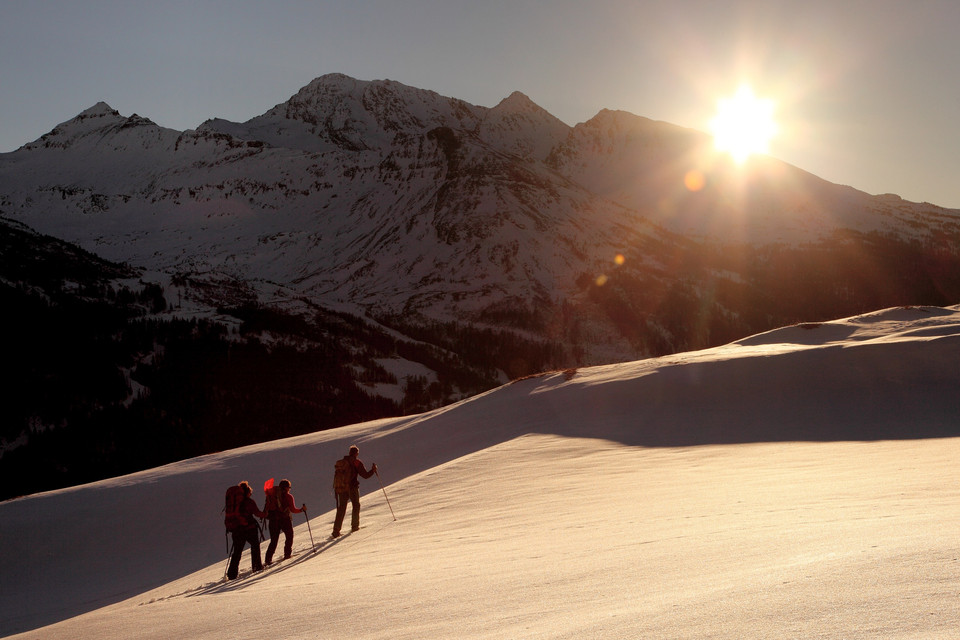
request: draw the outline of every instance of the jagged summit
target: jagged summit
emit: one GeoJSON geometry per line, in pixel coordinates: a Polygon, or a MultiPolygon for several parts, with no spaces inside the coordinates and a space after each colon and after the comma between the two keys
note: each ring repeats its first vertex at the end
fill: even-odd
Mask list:
{"type": "Polygon", "coordinates": [[[321,75],[314,79],[302,88],[298,93],[308,92],[313,91],[320,87],[326,87],[339,86],[345,88],[353,88],[365,86],[375,81],[361,80],[338,72],[321,75]]]}
{"type": "Polygon", "coordinates": [[[145,127],[160,129],[152,120],[134,113],[127,117],[122,115],[105,102],[101,101],[71,119],[59,125],[36,141],[27,145],[26,148],[35,148],[57,146],[64,148],[71,146],[81,139],[91,134],[107,135],[134,128],[145,127]]]}
{"type": "Polygon", "coordinates": [[[535,103],[525,94],[519,91],[515,91],[505,98],[492,109],[496,111],[538,113],[546,111],[535,103]]]}
{"type": "Polygon", "coordinates": [[[53,129],[37,140],[24,146],[23,150],[31,150],[54,147],[65,148],[73,145],[77,139],[102,128],[121,124],[127,119],[105,102],[100,101],[69,120],[59,124],[53,129]]]}
{"type": "Polygon", "coordinates": [[[370,85],[372,81],[359,80],[342,74],[326,74],[315,79],[300,89],[284,103],[278,106],[294,104],[316,104],[328,101],[335,96],[341,98],[349,96],[356,98],[370,85]]]}
{"type": "Polygon", "coordinates": [[[580,129],[606,130],[611,132],[616,131],[647,131],[666,128],[679,130],[683,129],[673,124],[658,121],[622,110],[601,109],[596,115],[585,122],[577,124],[575,128],[580,129]]]}
{"type": "MultiPolygon", "coordinates": [[[[464,105],[461,101],[445,97],[433,91],[412,87],[393,80],[358,80],[342,74],[329,74],[317,78],[299,91],[286,102],[267,113],[276,113],[281,109],[285,111],[287,117],[302,119],[309,122],[325,119],[368,114],[382,125],[400,126],[404,125],[426,127],[441,124],[438,119],[450,117],[452,113],[451,104],[464,105]]],[[[471,107],[470,112],[479,108],[471,107]]]]}
{"type": "Polygon", "coordinates": [[[200,125],[202,130],[223,133],[246,140],[258,140],[274,146],[321,153],[338,149],[350,152],[381,151],[399,139],[413,134],[423,135],[436,128],[445,127],[464,132],[475,130],[485,110],[456,99],[442,96],[435,92],[408,86],[392,80],[360,80],[341,74],[327,74],[311,81],[285,102],[279,104],[263,114],[243,123],[235,123],[213,118],[200,125]]]}
{"type": "Polygon", "coordinates": [[[82,119],[84,118],[106,116],[108,115],[119,116],[119,112],[114,109],[104,101],[101,101],[96,103],[96,104],[80,113],[77,117],[82,119]]]}
{"type": "Polygon", "coordinates": [[[484,135],[491,139],[499,137],[502,148],[519,156],[532,158],[541,161],[547,158],[553,148],[567,138],[571,128],[538,105],[522,92],[515,91],[486,113],[483,125],[484,135]]]}

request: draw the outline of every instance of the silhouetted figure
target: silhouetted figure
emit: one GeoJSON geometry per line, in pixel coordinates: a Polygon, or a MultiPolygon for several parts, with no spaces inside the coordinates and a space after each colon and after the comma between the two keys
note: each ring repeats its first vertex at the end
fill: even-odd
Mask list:
{"type": "Polygon", "coordinates": [[[278,544],[280,532],[284,534],[285,541],[284,548],[284,559],[290,558],[292,552],[293,536],[292,513],[301,513],[305,508],[305,504],[296,509],[294,498],[290,492],[291,484],[286,478],[280,481],[273,503],[268,495],[267,511],[266,516],[268,520],[269,531],[271,539],[267,549],[265,561],[267,565],[271,563],[278,544]]]}
{"type": "Polygon", "coordinates": [[[240,504],[238,511],[240,517],[243,522],[232,532],[233,550],[227,573],[228,579],[234,579],[238,576],[240,560],[245,544],[249,543],[251,548],[252,571],[261,571],[263,567],[261,560],[260,547],[260,531],[255,518],[264,518],[267,514],[259,510],[255,502],[251,497],[252,490],[247,481],[242,481],[239,485],[243,491],[244,497],[240,504]]]}
{"type": "Polygon", "coordinates": [[[348,455],[337,461],[335,466],[334,485],[334,491],[336,496],[337,508],[332,537],[339,537],[348,501],[352,504],[352,513],[351,530],[356,532],[360,527],[359,476],[368,479],[378,470],[375,462],[368,472],[358,456],[359,452],[358,446],[350,446],[348,455]]]}

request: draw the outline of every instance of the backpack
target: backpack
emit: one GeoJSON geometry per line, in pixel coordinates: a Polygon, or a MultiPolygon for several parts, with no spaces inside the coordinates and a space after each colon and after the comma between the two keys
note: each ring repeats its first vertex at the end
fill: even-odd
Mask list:
{"type": "Polygon", "coordinates": [[[228,532],[232,532],[244,528],[247,524],[247,520],[240,512],[240,507],[245,497],[243,489],[238,485],[233,485],[226,490],[225,498],[224,519],[225,527],[228,532]]]}
{"type": "Polygon", "coordinates": [[[263,484],[263,491],[266,496],[263,501],[263,510],[267,512],[268,515],[272,515],[283,510],[280,507],[280,487],[273,486],[273,478],[271,478],[263,484]]]}
{"type": "Polygon", "coordinates": [[[335,468],[333,482],[333,489],[335,493],[345,493],[349,492],[351,488],[352,470],[352,465],[349,457],[345,457],[338,460],[335,464],[335,468]]]}

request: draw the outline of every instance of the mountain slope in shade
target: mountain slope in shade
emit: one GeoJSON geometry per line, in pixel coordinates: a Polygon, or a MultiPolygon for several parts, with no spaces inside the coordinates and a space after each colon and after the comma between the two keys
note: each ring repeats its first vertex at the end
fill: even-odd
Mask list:
{"type": "Polygon", "coordinates": [[[787,627],[833,637],[867,625],[892,638],[905,626],[928,637],[949,637],[958,621],[952,602],[958,584],[952,542],[942,527],[959,515],[953,471],[957,452],[960,307],[946,308],[889,309],[833,322],[786,327],[710,350],[533,377],[427,414],[361,424],[202,457],[116,479],[1,503],[0,634],[29,631],[28,638],[104,637],[223,637],[275,628],[276,619],[261,617],[264,600],[275,603],[289,637],[322,637],[348,623],[357,637],[489,637],[494,634],[564,638],[590,631],[596,637],[776,636],[787,627]],[[223,584],[222,506],[224,487],[246,478],[258,489],[268,477],[290,477],[296,499],[309,505],[310,531],[298,515],[294,558],[261,577],[223,584]],[[385,484],[364,480],[364,529],[330,544],[332,464],[354,442],[366,464],[377,461],[385,484]],[[309,557],[311,535],[323,550],[309,557]],[[343,575],[351,576],[349,593],[343,593],[343,575]]]}
{"type": "Polygon", "coordinates": [[[895,196],[871,196],[852,188],[831,183],[773,158],[756,156],[740,168],[712,150],[712,139],[706,134],[622,112],[604,110],[588,122],[576,125],[565,142],[553,149],[547,162],[561,173],[598,194],[633,209],[674,232],[728,244],[799,243],[829,238],[839,229],[868,233],[896,234],[918,239],[931,238],[946,233],[956,245],[958,212],[926,203],[914,204],[895,196]],[[686,177],[693,172],[703,187],[693,191],[687,186],[686,177]]]}

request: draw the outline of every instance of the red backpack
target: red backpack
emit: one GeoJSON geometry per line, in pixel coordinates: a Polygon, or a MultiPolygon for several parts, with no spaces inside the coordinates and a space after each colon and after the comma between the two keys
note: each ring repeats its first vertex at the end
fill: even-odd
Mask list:
{"type": "Polygon", "coordinates": [[[238,485],[233,485],[227,489],[225,497],[225,507],[224,511],[225,515],[224,519],[226,530],[232,532],[243,528],[247,524],[247,520],[240,512],[240,507],[245,497],[243,489],[238,485]]]}

